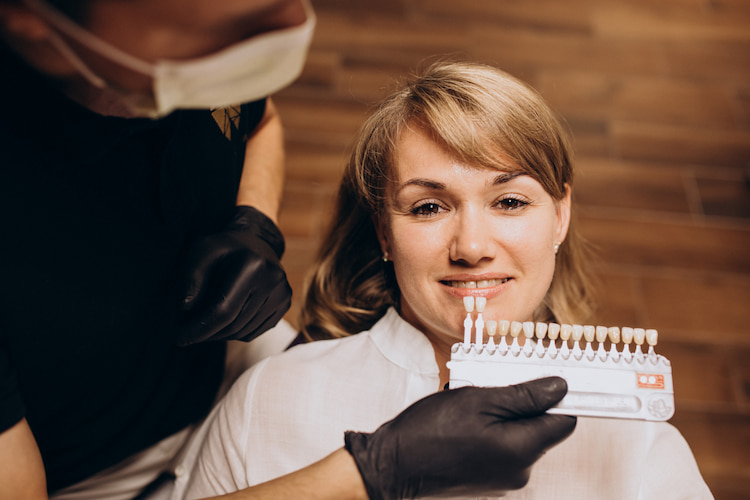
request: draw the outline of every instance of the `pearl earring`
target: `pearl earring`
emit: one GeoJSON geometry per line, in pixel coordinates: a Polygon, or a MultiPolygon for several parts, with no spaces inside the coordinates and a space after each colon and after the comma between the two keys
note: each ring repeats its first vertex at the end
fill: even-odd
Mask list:
{"type": "Polygon", "coordinates": [[[560,246],[561,244],[562,243],[558,242],[554,244],[554,253],[557,254],[560,246]]]}
{"type": "Polygon", "coordinates": [[[389,262],[388,253],[389,252],[384,252],[382,259],[384,263],[385,263],[389,262]]]}

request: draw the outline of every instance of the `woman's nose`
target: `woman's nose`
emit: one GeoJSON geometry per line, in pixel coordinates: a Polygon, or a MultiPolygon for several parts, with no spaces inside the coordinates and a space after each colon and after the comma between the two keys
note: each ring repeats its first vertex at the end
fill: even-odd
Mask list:
{"type": "Polygon", "coordinates": [[[489,222],[484,215],[481,210],[470,210],[457,215],[453,225],[453,235],[450,250],[450,258],[453,262],[457,262],[469,265],[475,265],[484,260],[494,258],[496,253],[496,247],[489,222]]]}

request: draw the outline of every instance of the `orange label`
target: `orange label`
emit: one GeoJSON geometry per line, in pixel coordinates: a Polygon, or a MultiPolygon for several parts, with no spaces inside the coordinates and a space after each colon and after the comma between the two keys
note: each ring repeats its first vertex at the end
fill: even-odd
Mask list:
{"type": "Polygon", "coordinates": [[[664,375],[657,374],[637,373],[637,384],[639,388],[658,389],[665,389],[664,375]]]}

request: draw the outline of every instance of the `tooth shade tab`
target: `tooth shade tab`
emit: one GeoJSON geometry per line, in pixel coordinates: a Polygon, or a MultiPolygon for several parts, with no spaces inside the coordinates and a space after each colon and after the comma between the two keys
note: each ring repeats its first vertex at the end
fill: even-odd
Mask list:
{"type": "Polygon", "coordinates": [[[646,340],[649,346],[656,346],[658,341],[658,334],[657,330],[653,329],[647,329],[645,332],[646,340]]]}
{"type": "Polygon", "coordinates": [[[521,323],[516,321],[512,321],[510,325],[510,333],[513,338],[517,338],[521,332],[523,328],[522,324],[521,323]]]}
{"type": "Polygon", "coordinates": [[[560,328],[560,339],[566,342],[571,338],[572,331],[573,329],[571,325],[567,324],[562,324],[560,328]]]}
{"type": "Polygon", "coordinates": [[[633,328],[629,327],[623,327],[621,331],[621,335],[623,343],[628,344],[632,343],[634,336],[634,332],[633,328]]]}
{"type": "Polygon", "coordinates": [[[561,329],[560,325],[556,323],[549,323],[548,328],[547,335],[549,339],[553,340],[557,339],[561,329]]]}
{"type": "Polygon", "coordinates": [[[475,300],[473,296],[464,296],[463,299],[464,306],[467,313],[470,313],[474,311],[475,304],[475,300]]]}
{"type": "Polygon", "coordinates": [[[498,322],[495,320],[488,320],[485,325],[487,332],[491,339],[497,332],[498,328],[498,322]]]}
{"type": "Polygon", "coordinates": [[[536,329],[535,333],[537,339],[544,339],[546,335],[548,329],[548,325],[546,323],[538,322],[536,324],[536,329]]]}
{"type": "Polygon", "coordinates": [[[584,325],[583,328],[583,333],[584,337],[587,342],[593,342],[595,339],[595,327],[591,325],[584,325]]]}
{"type": "Polygon", "coordinates": [[[499,321],[498,322],[498,331],[501,336],[505,336],[509,333],[510,325],[510,321],[506,320],[501,320],[499,321]]]}
{"type": "Polygon", "coordinates": [[[524,336],[529,339],[533,338],[534,337],[534,333],[535,325],[533,322],[524,322],[523,324],[523,328],[524,336]]]}
{"type": "Polygon", "coordinates": [[[612,344],[616,344],[620,342],[620,329],[617,327],[610,327],[608,330],[608,335],[609,339],[612,344]]]}
{"type": "Polygon", "coordinates": [[[635,328],[634,331],[634,338],[636,345],[643,345],[643,344],[645,340],[645,330],[642,328],[635,328]]]}
{"type": "Polygon", "coordinates": [[[484,312],[487,300],[486,297],[476,297],[475,299],[475,303],[477,312],[481,313],[484,312]]]}

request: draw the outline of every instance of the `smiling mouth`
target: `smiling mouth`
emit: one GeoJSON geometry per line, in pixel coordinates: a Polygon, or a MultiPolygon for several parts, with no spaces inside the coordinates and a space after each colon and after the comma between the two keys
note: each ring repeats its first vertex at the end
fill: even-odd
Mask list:
{"type": "Polygon", "coordinates": [[[451,287],[456,288],[470,288],[474,289],[489,288],[503,284],[511,280],[513,278],[504,278],[502,279],[496,279],[473,281],[442,281],[442,283],[451,287]]]}

